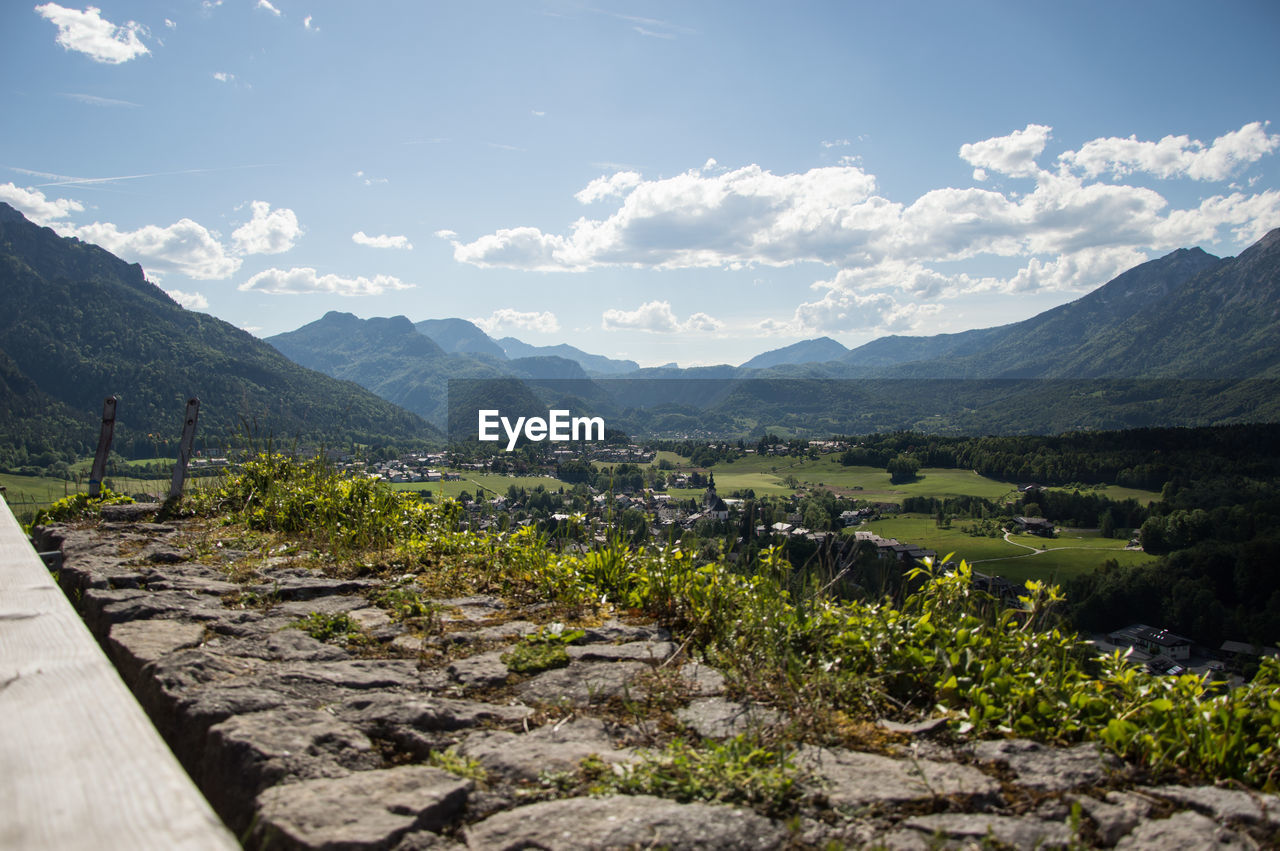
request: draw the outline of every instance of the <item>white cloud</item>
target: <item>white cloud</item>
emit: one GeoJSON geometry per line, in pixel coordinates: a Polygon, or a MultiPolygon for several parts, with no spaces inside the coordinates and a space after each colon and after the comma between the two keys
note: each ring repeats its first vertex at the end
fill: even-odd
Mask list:
{"type": "Polygon", "coordinates": [[[306,31],[317,32],[319,31],[319,27],[312,24],[313,18],[310,14],[304,18],[303,24],[306,31]]]}
{"type": "Polygon", "coordinates": [[[281,11],[274,6],[267,0],[257,0],[256,8],[264,10],[272,14],[277,17],[281,17],[281,11]]]}
{"type": "Polygon", "coordinates": [[[212,76],[216,81],[227,83],[236,81],[236,74],[220,71],[218,72],[214,72],[212,76]]]}
{"type": "Polygon", "coordinates": [[[133,231],[122,231],[114,224],[97,222],[80,227],[68,226],[58,228],[59,232],[96,244],[128,261],[140,263],[151,278],[157,280],[168,273],[179,273],[192,278],[205,280],[226,278],[235,273],[241,265],[241,259],[229,255],[215,235],[193,220],[184,218],[166,227],[148,225],[133,231]]]}
{"type": "Polygon", "coordinates": [[[85,209],[80,202],[70,199],[48,199],[39,189],[31,188],[23,189],[10,182],[0,185],[0,201],[5,201],[25,215],[30,220],[39,225],[47,226],[52,222],[65,218],[73,212],[80,212],[85,209]]]}
{"type": "Polygon", "coordinates": [[[654,300],[643,304],[634,311],[625,311],[609,308],[602,315],[602,327],[606,330],[637,330],[660,334],[687,332],[714,332],[723,327],[723,323],[704,313],[693,313],[686,322],[680,322],[673,311],[669,302],[654,300]]]}
{"type": "Polygon", "coordinates": [[[150,52],[139,37],[148,33],[145,27],[133,21],[118,26],[102,18],[99,9],[92,6],[86,7],[84,11],[62,7],[52,2],[34,7],[36,12],[54,24],[59,30],[55,41],[65,49],[84,53],[95,61],[108,64],[120,64],[150,52]]]}
{"type": "Polygon", "coordinates": [[[609,177],[602,176],[591,181],[587,187],[575,194],[575,199],[584,204],[589,204],[602,199],[613,196],[621,196],[642,182],[642,177],[639,173],[632,171],[620,171],[609,177]]]}
{"type": "Polygon", "coordinates": [[[1043,261],[1036,257],[1030,258],[1027,265],[1006,281],[1000,282],[994,289],[1012,292],[1022,292],[1039,290],[1064,291],[1092,288],[1110,280],[1125,271],[1150,259],[1145,253],[1126,246],[1084,248],[1072,253],[1064,253],[1051,260],[1043,261]]]}
{"type": "Polygon", "coordinates": [[[1043,152],[1050,135],[1051,127],[1029,123],[1026,128],[1004,136],[962,145],[959,152],[961,158],[975,166],[974,178],[980,181],[986,179],[986,172],[991,171],[1015,177],[1033,177],[1039,169],[1034,160],[1043,152]]]}
{"type": "Polygon", "coordinates": [[[1183,135],[1177,136],[1169,135],[1156,142],[1140,141],[1134,136],[1124,139],[1114,137],[1095,139],[1084,144],[1079,151],[1067,151],[1059,156],[1060,162],[1081,171],[1086,177],[1092,178],[1107,172],[1122,177],[1136,171],[1146,172],[1162,178],[1187,177],[1199,180],[1224,180],[1246,165],[1251,164],[1280,147],[1280,134],[1268,135],[1263,122],[1253,122],[1218,137],[1209,146],[1183,135]]]}
{"type": "Polygon", "coordinates": [[[345,278],[332,274],[321,275],[312,267],[295,267],[288,270],[272,268],[254,275],[237,288],[242,291],[259,292],[274,294],[306,294],[321,293],[352,297],[356,296],[379,295],[385,292],[411,288],[412,284],[407,284],[392,276],[378,275],[372,278],[363,277],[345,278]]]}
{"type": "MultiPolygon", "coordinates": [[[[709,176],[701,168],[667,179],[640,182],[627,194],[616,213],[604,220],[579,219],[570,237],[543,233],[533,226],[504,229],[469,243],[454,241],[454,259],[479,266],[548,270],[575,270],[612,265],[664,268],[738,266],[754,263],[785,265],[806,261],[832,263],[845,261],[851,238],[880,227],[883,200],[871,197],[876,181],[857,167],[825,167],[800,174],[776,175],[753,165],[709,176]]],[[[605,186],[627,186],[633,179],[615,175],[616,184],[594,181],[580,195],[592,200],[603,196],[605,186]]]]}
{"type": "Polygon", "coordinates": [[[293,211],[287,207],[272,210],[268,201],[251,201],[253,215],[251,220],[235,230],[232,234],[235,250],[244,254],[278,254],[290,250],[303,232],[293,211]]]}
{"type": "Polygon", "coordinates": [[[765,334],[795,336],[817,333],[871,332],[894,333],[918,331],[926,327],[929,320],[942,312],[942,306],[937,304],[901,303],[886,293],[860,294],[832,288],[819,300],[800,304],[789,321],[764,320],[756,327],[765,334]]]}
{"type": "Polygon", "coordinates": [[[523,312],[510,308],[503,308],[494,311],[488,318],[477,318],[470,320],[490,335],[495,335],[500,329],[513,328],[523,329],[545,334],[554,333],[561,328],[556,316],[551,311],[533,312],[523,312]]]}
{"type": "Polygon", "coordinates": [[[188,310],[204,310],[208,308],[208,302],[206,297],[199,293],[189,293],[175,289],[173,290],[165,290],[166,294],[183,307],[188,310]]]}
{"type": "MultiPolygon", "coordinates": [[[[443,236],[453,244],[455,260],[485,268],[515,268],[533,271],[559,271],[573,268],[564,257],[570,244],[565,238],[541,233],[537,228],[523,227],[511,229],[501,229],[493,234],[484,236],[469,244],[463,244],[451,236],[443,236]]],[[[442,231],[438,234],[452,234],[452,231],[442,231]]]]}
{"type": "Polygon", "coordinates": [[[1035,166],[1051,131],[1046,125],[1031,125],[1025,130],[964,147],[969,161],[1009,174],[1033,176],[1035,189],[1023,194],[976,187],[934,189],[905,205],[876,194],[875,178],[856,166],[818,168],[804,173],[775,175],[754,165],[709,175],[701,167],[671,178],[646,180],[631,169],[594,180],[575,196],[588,204],[614,198],[614,211],[603,218],[579,218],[564,235],[529,226],[504,228],[466,243],[451,231],[438,233],[453,244],[455,260],[482,267],[550,271],[580,271],[603,267],[668,268],[784,266],[810,261],[836,269],[850,288],[905,292],[929,298],[983,289],[1073,289],[1102,283],[1120,260],[1217,239],[1227,227],[1239,238],[1262,233],[1277,222],[1278,193],[1217,195],[1188,210],[1170,210],[1168,201],[1153,188],[1088,180],[1066,169],[1047,171],[1035,166]],[[1004,281],[935,273],[930,265],[984,256],[1024,258],[1026,266],[1017,277],[1004,281]]]}
{"type": "Polygon", "coordinates": [[[164,22],[165,26],[169,29],[177,29],[177,24],[172,20],[165,17],[164,22]]]}
{"type": "Polygon", "coordinates": [[[405,235],[386,235],[370,236],[361,231],[352,234],[352,240],[357,244],[377,248],[384,248],[412,250],[413,246],[405,235]]]}
{"type": "Polygon", "coordinates": [[[364,185],[369,186],[377,184],[384,184],[388,183],[388,178],[369,178],[363,170],[359,170],[354,173],[355,178],[361,179],[364,185]]]}

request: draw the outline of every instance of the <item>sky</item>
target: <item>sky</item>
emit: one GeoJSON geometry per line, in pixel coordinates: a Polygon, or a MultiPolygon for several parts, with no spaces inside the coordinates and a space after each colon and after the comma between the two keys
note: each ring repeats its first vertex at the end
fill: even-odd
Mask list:
{"type": "Polygon", "coordinates": [[[210,313],[262,337],[295,329],[335,309],[360,317],[469,318],[491,334],[655,364],[738,364],[763,351],[826,335],[851,348],[887,334],[929,335],[1014,322],[1075,299],[1139,263],[1188,246],[1231,257],[1280,223],[1280,4],[1273,0],[1082,2],[575,2],[559,1],[437,3],[424,0],[100,0],[100,6],[8,1],[0,7],[0,199],[57,232],[95,243],[134,263],[185,308],[210,313]]]}

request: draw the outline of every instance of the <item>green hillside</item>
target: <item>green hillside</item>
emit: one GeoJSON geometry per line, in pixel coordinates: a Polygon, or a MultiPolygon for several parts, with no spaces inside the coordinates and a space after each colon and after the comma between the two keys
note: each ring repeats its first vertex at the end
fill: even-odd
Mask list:
{"type": "Polygon", "coordinates": [[[40,466],[92,450],[104,396],[119,396],[115,450],[129,457],[154,454],[154,432],[176,440],[187,397],[201,398],[199,444],[214,447],[242,443],[247,432],[260,440],[338,447],[354,442],[377,445],[419,443],[440,437],[425,421],[350,383],[298,366],[262,341],[220,319],[183,309],[144,277],[142,270],[99,248],[34,225],[8,205],[0,204],[0,407],[4,425],[0,464],[12,469],[29,463],[40,466]]]}

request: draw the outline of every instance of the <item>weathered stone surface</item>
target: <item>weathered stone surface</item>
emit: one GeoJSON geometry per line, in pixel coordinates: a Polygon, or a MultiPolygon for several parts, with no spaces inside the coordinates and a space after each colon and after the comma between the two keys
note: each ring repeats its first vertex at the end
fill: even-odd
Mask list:
{"type": "Polygon", "coordinates": [[[683,804],[649,796],[614,796],[603,798],[577,798],[539,803],[503,812],[472,826],[465,833],[471,849],[544,849],[548,851],[588,851],[592,849],[649,848],[696,851],[782,848],[786,840],[786,830],[751,811],[724,806],[695,803],[683,804]]]}
{"type": "Polygon", "coordinates": [[[368,602],[364,597],[355,595],[333,595],[331,596],[313,596],[282,603],[274,611],[279,614],[288,616],[295,619],[302,619],[313,613],[328,615],[347,614],[368,607],[368,602]]]}
{"type": "Polygon", "coordinates": [[[1139,796],[1129,793],[1110,792],[1105,801],[1087,796],[1076,796],[1071,799],[1079,803],[1084,814],[1094,823],[1096,835],[1101,843],[1108,846],[1114,845],[1125,835],[1132,831],[1151,810],[1151,804],[1139,796]]]}
{"type": "Polygon", "coordinates": [[[726,683],[724,675],[717,669],[703,662],[695,660],[686,663],[680,669],[681,676],[691,685],[694,696],[708,697],[724,694],[726,683]]]}
{"type": "Polygon", "coordinates": [[[91,589],[83,593],[86,621],[94,632],[108,632],[111,626],[118,623],[156,618],[182,619],[194,621],[213,621],[222,617],[223,610],[217,597],[195,595],[180,591],[152,591],[132,589],[91,589]]]}
{"type": "Polygon", "coordinates": [[[406,634],[402,634],[393,639],[390,643],[391,649],[400,653],[413,654],[419,654],[423,652],[427,644],[423,637],[415,635],[406,634]]]}
{"type": "Polygon", "coordinates": [[[981,762],[1003,762],[1014,772],[1019,785],[1042,791],[1063,791],[1084,786],[1095,786],[1106,778],[1109,766],[1115,764],[1114,758],[1104,754],[1096,743],[1084,743],[1068,748],[1055,748],[1028,740],[1012,739],[981,742],[974,746],[974,757],[981,762]]]}
{"type": "Polygon", "coordinates": [[[389,849],[411,830],[437,830],[451,824],[461,812],[472,784],[442,770],[424,766],[403,766],[389,769],[362,771],[336,778],[324,778],[280,785],[263,791],[257,801],[259,820],[254,833],[266,847],[288,849],[389,849]]]}
{"type": "Polygon", "coordinates": [[[202,624],[175,620],[146,620],[117,624],[112,627],[109,636],[110,655],[126,682],[133,686],[138,681],[144,666],[178,650],[198,646],[202,641],[206,631],[202,624]]]}
{"type": "Polygon", "coordinates": [[[697,698],[675,713],[679,721],[705,738],[726,738],[779,723],[783,717],[780,713],[766,707],[729,701],[720,697],[697,698]]]}
{"type": "Polygon", "coordinates": [[[397,688],[412,690],[417,687],[419,676],[416,665],[406,660],[384,659],[353,659],[331,662],[288,663],[273,667],[272,676],[274,683],[303,695],[309,695],[320,699],[329,698],[339,692],[349,690],[381,690],[397,688]]]}
{"type": "Polygon", "coordinates": [[[1258,846],[1249,838],[1221,825],[1198,813],[1186,811],[1176,813],[1166,819],[1147,821],[1142,823],[1114,846],[1121,851],[1200,851],[1211,848],[1252,849],[1258,846]]]}
{"type": "Polygon", "coordinates": [[[267,787],[286,781],[342,776],[354,770],[377,768],[381,760],[368,737],[351,725],[343,723],[324,711],[289,707],[233,716],[209,729],[204,771],[199,783],[214,807],[237,830],[244,830],[255,796],[267,787]]]}
{"type": "Polygon", "coordinates": [[[324,597],[345,596],[358,596],[375,587],[379,584],[370,580],[342,579],[332,579],[301,568],[283,568],[269,572],[271,581],[252,586],[250,590],[264,597],[270,596],[282,601],[306,601],[324,597]]]}
{"type": "Polygon", "coordinates": [[[428,831],[413,831],[404,835],[394,847],[393,851],[466,851],[465,846],[438,834],[428,831]]]}
{"type": "Polygon", "coordinates": [[[236,655],[280,662],[336,662],[350,659],[350,654],[337,645],[320,641],[302,630],[285,628],[267,632],[262,637],[233,641],[211,641],[210,645],[236,655]]]}
{"type": "Polygon", "coordinates": [[[567,652],[571,659],[586,661],[640,661],[652,666],[660,664],[672,655],[677,648],[673,643],[665,641],[649,641],[645,640],[619,644],[592,644],[568,647],[567,652]]]}
{"type": "Polygon", "coordinates": [[[477,760],[488,771],[511,780],[535,781],[543,771],[570,771],[582,760],[594,753],[607,762],[622,762],[632,759],[635,753],[629,748],[617,749],[603,722],[593,718],[578,718],[561,725],[548,725],[526,733],[514,733],[506,731],[479,731],[468,736],[459,747],[459,754],[477,760]]]}
{"type": "Polygon", "coordinates": [[[971,766],[925,760],[895,759],[878,755],[848,750],[803,746],[796,751],[796,766],[811,771],[825,783],[825,794],[832,804],[838,806],[862,807],[872,804],[891,804],[945,797],[978,798],[992,798],[998,793],[998,783],[971,766]]]}
{"type": "Polygon", "coordinates": [[[366,695],[353,696],[334,708],[339,717],[364,729],[386,730],[395,727],[402,727],[433,731],[451,731],[467,729],[482,725],[518,724],[532,714],[532,710],[524,706],[514,706],[459,699],[378,692],[372,692],[366,695]]]}
{"type": "Polygon", "coordinates": [[[1191,787],[1171,786],[1142,789],[1145,793],[1163,798],[1205,814],[1221,821],[1234,822],[1250,825],[1262,824],[1280,828],[1280,797],[1271,795],[1207,786],[1191,787]]]}
{"type": "Polygon", "coordinates": [[[516,620],[480,628],[468,634],[475,640],[484,641],[493,641],[524,637],[524,636],[535,633],[540,629],[538,625],[526,620],[516,620]]]}
{"type": "Polygon", "coordinates": [[[501,657],[505,651],[493,651],[455,660],[446,668],[451,677],[464,687],[478,688],[499,685],[507,681],[510,672],[501,657]]]}
{"type": "Polygon", "coordinates": [[[975,813],[940,813],[909,818],[902,823],[903,827],[920,833],[927,837],[942,837],[969,842],[982,842],[989,839],[1008,847],[1045,849],[1066,847],[1073,839],[1072,833],[1065,824],[1044,821],[1031,817],[1017,817],[975,813]]]}
{"type": "Polygon", "coordinates": [[[161,507],[159,503],[151,502],[138,502],[138,503],[101,506],[101,516],[103,521],[115,523],[140,521],[152,519],[161,507]]]}
{"type": "Polygon", "coordinates": [[[483,621],[498,615],[505,609],[505,605],[500,598],[490,595],[474,595],[466,597],[441,599],[435,602],[446,609],[442,612],[442,620],[447,622],[454,621],[463,621],[476,622],[483,621]]]}
{"type": "Polygon", "coordinates": [[[586,706],[602,702],[612,697],[627,693],[629,685],[639,673],[650,669],[647,664],[640,662],[623,662],[601,663],[573,662],[567,667],[548,671],[538,674],[518,687],[517,692],[525,700],[554,704],[565,703],[580,706],[586,706]]]}
{"type": "Polygon", "coordinates": [[[361,628],[371,632],[385,629],[393,625],[393,621],[386,611],[379,608],[366,606],[349,612],[349,617],[361,628]]]}

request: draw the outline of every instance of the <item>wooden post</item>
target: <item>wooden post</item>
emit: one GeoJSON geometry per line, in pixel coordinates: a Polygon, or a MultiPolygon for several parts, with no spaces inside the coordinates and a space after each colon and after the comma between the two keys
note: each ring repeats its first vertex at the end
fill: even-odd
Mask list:
{"type": "Polygon", "coordinates": [[[99,440],[89,480],[89,496],[94,497],[99,496],[113,437],[117,397],[113,395],[104,400],[100,434],[99,440]]]}
{"type": "Polygon", "coordinates": [[[184,423],[177,461],[174,470],[169,495],[169,499],[174,499],[181,495],[185,480],[186,472],[193,445],[200,403],[198,398],[193,397],[187,401],[184,423]]]}

